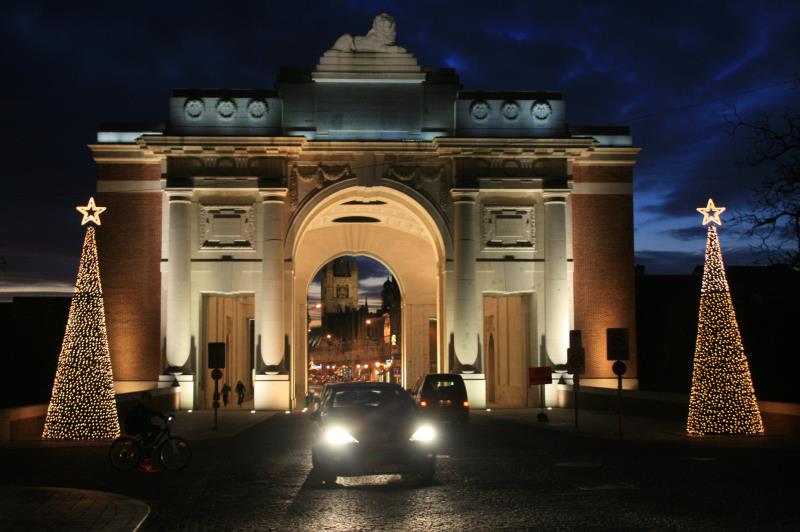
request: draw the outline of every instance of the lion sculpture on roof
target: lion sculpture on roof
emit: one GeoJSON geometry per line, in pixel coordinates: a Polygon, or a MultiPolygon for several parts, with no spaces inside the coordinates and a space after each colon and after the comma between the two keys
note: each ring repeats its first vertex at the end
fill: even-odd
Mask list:
{"type": "Polygon", "coordinates": [[[333,46],[333,50],[345,52],[369,52],[402,53],[406,52],[405,49],[395,44],[396,32],[396,23],[394,17],[386,13],[378,14],[374,19],[372,27],[369,31],[366,36],[353,36],[349,34],[345,34],[338,38],[333,46]]]}

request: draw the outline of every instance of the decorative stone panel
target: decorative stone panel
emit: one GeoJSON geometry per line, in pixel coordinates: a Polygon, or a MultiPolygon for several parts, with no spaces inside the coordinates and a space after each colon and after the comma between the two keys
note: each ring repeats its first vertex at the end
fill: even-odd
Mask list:
{"type": "Polygon", "coordinates": [[[486,249],[509,248],[526,248],[534,250],[536,246],[535,235],[535,226],[534,207],[508,207],[484,206],[482,213],[482,247],[486,249]]]}
{"type": "Polygon", "coordinates": [[[318,190],[329,184],[348,178],[354,175],[349,164],[335,165],[300,165],[296,164],[292,166],[288,189],[289,201],[289,206],[293,210],[304,197],[314,190],[318,190]]]}
{"type": "Polygon", "coordinates": [[[254,210],[252,206],[200,206],[199,244],[201,249],[254,249],[254,243],[256,235],[254,210]]]}

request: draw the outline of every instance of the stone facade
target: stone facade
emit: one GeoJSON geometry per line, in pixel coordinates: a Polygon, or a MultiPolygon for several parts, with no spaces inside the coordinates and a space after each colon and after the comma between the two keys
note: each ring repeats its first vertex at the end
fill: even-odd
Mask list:
{"type": "MultiPolygon", "coordinates": [[[[403,381],[410,384],[431,368],[464,373],[473,406],[485,405],[488,375],[491,399],[508,405],[533,404],[539,395],[518,373],[531,366],[555,365],[554,382],[562,376],[570,328],[582,329],[587,355],[586,383],[605,384],[612,373],[605,357],[604,328],[634,328],[632,194],[632,169],[638,149],[632,146],[627,128],[582,128],[568,125],[562,95],[549,92],[464,92],[451,69],[421,69],[413,55],[389,42],[383,51],[342,50],[360,38],[348,36],[324,55],[315,71],[283,69],[275,91],[182,90],[172,93],[168,126],[161,130],[112,127],[102,130],[91,147],[98,165],[98,193],[107,206],[100,246],[115,377],[132,382],[170,381],[165,369],[179,367],[184,407],[204,403],[208,297],[254,297],[254,384],[256,408],[290,408],[302,401],[306,385],[306,289],[320,266],[339,256],[365,254],[384,262],[396,275],[402,294],[403,381]],[[492,368],[485,367],[490,334],[493,348],[492,368]]],[[[628,382],[635,387],[635,352],[628,382]]],[[[548,401],[555,399],[555,385],[548,387],[548,401]]]]}

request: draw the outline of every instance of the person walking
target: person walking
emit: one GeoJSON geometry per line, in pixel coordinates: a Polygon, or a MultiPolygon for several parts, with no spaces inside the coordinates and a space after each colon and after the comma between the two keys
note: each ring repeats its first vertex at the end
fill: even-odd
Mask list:
{"type": "Polygon", "coordinates": [[[226,382],[223,386],[221,391],[222,395],[223,403],[224,407],[228,406],[232,389],[228,383],[226,382]]]}
{"type": "Polygon", "coordinates": [[[238,398],[238,406],[241,407],[243,402],[244,402],[245,392],[246,390],[245,386],[241,380],[239,380],[235,388],[238,398]]]}

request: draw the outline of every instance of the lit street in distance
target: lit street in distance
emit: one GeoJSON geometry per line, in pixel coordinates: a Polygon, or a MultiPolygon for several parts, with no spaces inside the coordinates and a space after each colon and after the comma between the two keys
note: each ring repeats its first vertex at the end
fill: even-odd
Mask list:
{"type": "Polygon", "coordinates": [[[469,427],[448,435],[441,448],[435,483],[425,486],[390,475],[339,479],[335,489],[315,487],[309,482],[312,427],[305,414],[278,414],[230,438],[193,441],[193,463],[181,473],[135,471],[121,474],[110,467],[104,446],[1,449],[6,484],[64,486],[119,493],[142,500],[153,508],[142,530],[482,530],[515,529],[779,530],[796,528],[800,513],[795,503],[796,487],[791,471],[798,471],[800,460],[790,445],[773,445],[780,436],[731,440],[680,438],[680,423],[676,421],[672,437],[656,442],[632,442],[593,438],[562,430],[500,420],[500,412],[473,414],[469,427]]]}

